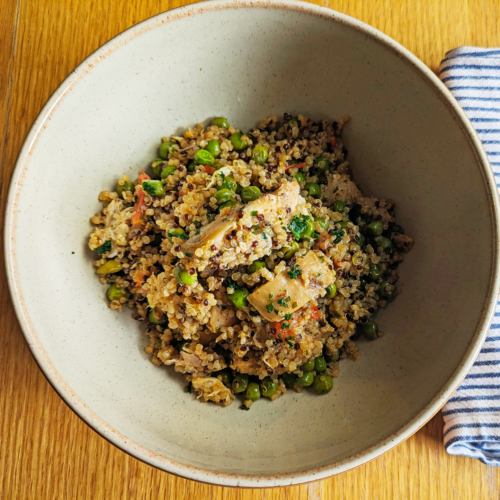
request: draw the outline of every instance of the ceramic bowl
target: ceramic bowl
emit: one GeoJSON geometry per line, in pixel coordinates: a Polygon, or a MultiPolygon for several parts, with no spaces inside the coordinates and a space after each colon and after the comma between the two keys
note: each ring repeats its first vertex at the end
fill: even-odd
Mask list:
{"type": "Polygon", "coordinates": [[[33,355],[53,387],[80,417],[111,443],[151,465],[188,478],[224,485],[260,487],[295,484],[345,471],[372,459],[411,435],[439,410],[463,377],[477,353],[493,310],[498,286],[498,240],[496,186],[482,147],[465,115],[435,75],[400,45],[363,23],[322,7],[289,1],[231,0],[201,3],[164,13],[137,25],[107,43],[73,71],[46,104],[25,141],[12,180],[6,222],[6,259],[10,286],[18,317],[33,355]],[[334,119],[349,113],[352,118],[344,133],[355,177],[365,193],[396,200],[398,220],[417,243],[400,268],[402,295],[377,317],[384,336],[374,343],[360,342],[361,359],[343,361],[340,375],[328,397],[291,393],[275,402],[261,401],[248,412],[201,403],[183,390],[184,381],[171,370],[155,367],[144,352],[143,326],[133,320],[130,312],[117,313],[108,308],[104,288],[96,279],[86,241],[91,229],[89,218],[100,209],[98,192],[113,188],[123,173],[135,178],[138,170],[155,158],[159,138],[220,114],[242,129],[255,125],[263,116],[287,113],[334,119]]]}

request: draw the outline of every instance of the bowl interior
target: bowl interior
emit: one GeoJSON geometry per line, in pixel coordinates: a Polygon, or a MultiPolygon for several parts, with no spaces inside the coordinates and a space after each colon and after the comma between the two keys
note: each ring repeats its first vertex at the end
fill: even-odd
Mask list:
{"type": "Polygon", "coordinates": [[[420,71],[396,52],[331,13],[319,15],[302,6],[264,8],[240,2],[240,8],[195,7],[195,16],[187,9],[161,16],[112,42],[77,70],[23,158],[12,203],[13,217],[9,224],[11,278],[27,337],[46,373],[78,411],[118,444],[142,458],[173,471],[200,478],[192,468],[203,468],[213,482],[232,482],[214,475],[231,473],[270,476],[298,472],[336,463],[338,467],[398,432],[411,421],[439,394],[444,394],[474,339],[490,295],[490,275],[494,261],[494,234],[488,189],[475,151],[450,106],[420,71]],[[352,116],[344,134],[355,179],[366,194],[396,199],[398,220],[417,243],[400,268],[402,295],[377,317],[384,336],[375,343],[360,342],[362,356],[357,362],[346,360],[329,396],[289,394],[273,403],[261,401],[248,412],[199,403],[183,390],[183,380],[170,369],[153,367],[144,351],[143,325],[134,322],[130,311],[114,312],[108,308],[104,289],[95,277],[87,244],[91,215],[100,210],[99,191],[113,188],[123,173],[133,177],[157,155],[158,140],[214,116],[225,115],[233,125],[246,129],[270,114],[282,115],[284,111],[319,119],[352,116]]]}

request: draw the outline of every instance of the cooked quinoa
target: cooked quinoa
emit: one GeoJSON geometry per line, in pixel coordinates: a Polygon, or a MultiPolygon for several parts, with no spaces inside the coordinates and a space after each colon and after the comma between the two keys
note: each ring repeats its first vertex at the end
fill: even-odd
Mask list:
{"type": "Polygon", "coordinates": [[[319,395],[329,393],[343,358],[359,358],[358,338],[373,340],[382,335],[371,316],[398,294],[396,269],[413,242],[395,222],[393,200],[365,197],[351,178],[347,154],[341,138],[348,116],[336,121],[315,122],[304,116],[293,117],[285,114],[283,121],[272,115],[247,134],[229,125],[225,118],[215,118],[207,128],[201,123],[179,136],[163,137],[157,160],[133,182],[124,174],[113,191],[104,191],[98,196],[105,208],[91,219],[95,226],[88,245],[99,257],[94,263],[101,284],[107,284],[110,309],[119,310],[125,305],[133,309],[135,319],[145,322],[149,344],[146,350],[155,365],[172,365],[188,382],[187,391],[195,390],[200,400],[227,406],[238,396],[245,410],[263,395],[273,401],[291,389],[301,392],[310,385],[319,395]]]}

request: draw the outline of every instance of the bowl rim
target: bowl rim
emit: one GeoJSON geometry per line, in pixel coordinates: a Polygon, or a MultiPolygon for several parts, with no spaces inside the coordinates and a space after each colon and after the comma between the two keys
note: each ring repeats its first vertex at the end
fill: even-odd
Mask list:
{"type": "Polygon", "coordinates": [[[461,382],[472,364],[486,335],[496,304],[500,284],[499,203],[496,182],[483,146],[475,130],[463,110],[446,87],[432,71],[414,55],[393,39],[374,28],[356,19],[328,8],[295,0],[210,0],[172,9],[149,18],[115,36],[91,54],[71,72],[53,93],[41,110],[29,131],[19,153],[12,176],[7,199],[4,233],[5,262],[9,287],[15,311],[30,351],[47,380],[68,406],[87,424],[105,439],[125,452],[148,464],[165,471],[185,478],[216,485],[252,488],[286,486],[319,480],[357,467],[379,456],[405,440],[427,423],[441,408],[461,382]],[[215,11],[241,8],[266,8],[290,10],[318,16],[335,23],[340,23],[364,34],[390,51],[416,70],[424,81],[434,89],[468,139],[482,174],[490,204],[493,238],[491,271],[488,296],[481,312],[475,333],[463,358],[448,382],[433,398],[427,406],[395,433],[364,451],[337,462],[330,463],[314,468],[276,475],[223,473],[180,463],[153,452],[130,440],[103,420],[81,401],[53,366],[37,336],[35,328],[29,317],[28,311],[18,279],[15,233],[17,222],[17,209],[22,183],[30,158],[46,122],[65,96],[66,92],[110,54],[142,34],[165,24],[208,11],[215,11]]]}

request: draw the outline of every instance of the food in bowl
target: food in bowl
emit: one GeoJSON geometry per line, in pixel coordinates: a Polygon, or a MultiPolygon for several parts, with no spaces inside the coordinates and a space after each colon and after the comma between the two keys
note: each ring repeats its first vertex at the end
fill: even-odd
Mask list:
{"type": "Polygon", "coordinates": [[[339,361],[347,357],[358,358],[357,337],[376,340],[381,334],[371,315],[397,295],[397,268],[414,242],[394,220],[394,201],[364,196],[351,178],[342,133],[348,119],[315,122],[302,115],[295,117],[285,114],[282,122],[272,115],[248,133],[232,127],[224,117],[216,117],[207,128],[200,124],[180,136],[164,137],[149,174],[140,171],[136,183],[124,175],[118,182],[115,191],[104,191],[98,196],[105,208],[91,219],[96,227],[90,236],[89,247],[100,256],[94,263],[101,283],[109,285],[107,292],[111,308],[121,310],[124,304],[135,310],[135,319],[147,322],[146,333],[151,342],[146,349],[155,365],[171,365],[186,377],[189,392],[194,388],[200,400],[227,406],[240,394],[245,410],[263,396],[275,400],[292,388],[300,392],[311,386],[317,394],[328,394],[339,371],[339,361]]]}

